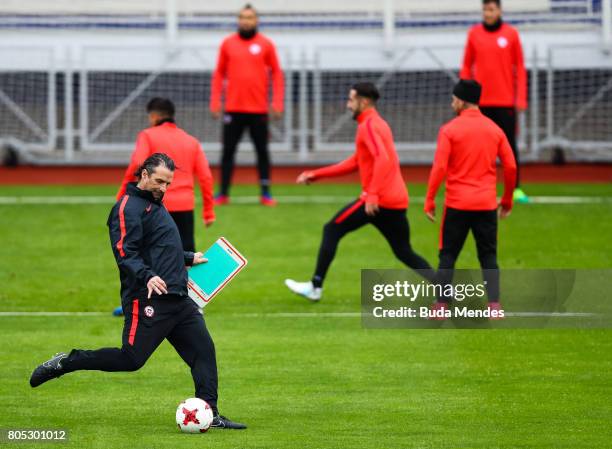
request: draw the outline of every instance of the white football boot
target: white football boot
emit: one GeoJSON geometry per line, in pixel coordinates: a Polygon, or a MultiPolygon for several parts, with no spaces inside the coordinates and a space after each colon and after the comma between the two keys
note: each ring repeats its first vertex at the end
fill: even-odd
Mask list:
{"type": "Polygon", "coordinates": [[[320,300],[322,295],[322,288],[314,288],[312,281],[302,282],[297,282],[291,279],[286,279],[285,284],[291,291],[299,295],[304,297],[313,302],[316,302],[320,300]]]}

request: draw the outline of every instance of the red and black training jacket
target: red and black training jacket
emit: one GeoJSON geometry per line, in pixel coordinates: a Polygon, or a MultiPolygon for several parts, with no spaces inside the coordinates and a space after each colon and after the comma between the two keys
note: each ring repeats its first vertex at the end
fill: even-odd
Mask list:
{"type": "Polygon", "coordinates": [[[154,198],[151,192],[139,189],[135,183],[129,183],[125,193],[112,208],[107,221],[112,249],[119,269],[121,286],[121,297],[123,302],[130,302],[136,299],[145,299],[147,295],[147,283],[152,277],[159,276],[166,284],[169,295],[187,296],[187,272],[185,267],[192,264],[194,253],[183,251],[180,235],[173,219],[162,203],[154,198]]]}

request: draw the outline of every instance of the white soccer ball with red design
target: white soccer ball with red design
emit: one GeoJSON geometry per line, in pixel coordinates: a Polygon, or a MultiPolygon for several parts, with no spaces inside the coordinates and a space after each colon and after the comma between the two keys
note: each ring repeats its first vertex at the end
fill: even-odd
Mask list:
{"type": "Polygon", "coordinates": [[[197,398],[189,398],[180,403],[177,408],[176,415],[176,421],[179,428],[182,432],[189,433],[203,433],[207,431],[212,423],[213,419],[213,412],[211,407],[204,400],[197,398]]]}

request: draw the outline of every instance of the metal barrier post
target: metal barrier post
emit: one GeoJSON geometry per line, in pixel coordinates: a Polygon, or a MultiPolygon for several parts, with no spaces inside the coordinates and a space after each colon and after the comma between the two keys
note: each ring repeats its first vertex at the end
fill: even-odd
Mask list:
{"type": "Polygon", "coordinates": [[[547,95],[546,100],[547,104],[546,111],[546,134],[548,142],[552,141],[554,132],[554,105],[553,98],[554,92],[553,85],[554,81],[553,66],[553,53],[551,48],[549,48],[547,58],[547,95]]]}
{"type": "Polygon", "coordinates": [[[313,74],[313,100],[314,104],[313,113],[313,140],[314,150],[317,151],[320,147],[321,142],[322,118],[322,97],[321,74],[319,60],[319,51],[317,50],[314,55],[313,74]]]}
{"type": "Polygon", "coordinates": [[[539,89],[538,82],[539,78],[538,55],[537,46],[534,46],[532,58],[531,87],[531,102],[530,107],[531,117],[531,151],[536,159],[538,159],[540,150],[539,145],[539,89]]]}
{"type": "Polygon", "coordinates": [[[308,137],[309,131],[308,127],[307,82],[307,76],[308,74],[306,64],[306,56],[305,51],[302,51],[301,58],[299,78],[299,159],[301,161],[306,161],[308,157],[308,137]]]}
{"type": "Polygon", "coordinates": [[[602,25],[603,43],[605,47],[609,49],[612,44],[612,0],[602,0],[602,15],[601,13],[602,21],[602,25]]]}
{"type": "Polygon", "coordinates": [[[74,98],[73,93],[73,64],[71,47],[68,47],[66,53],[66,69],[64,73],[64,121],[65,119],[64,129],[65,160],[68,162],[74,160],[74,122],[73,118],[74,111],[73,102],[74,98]]]}

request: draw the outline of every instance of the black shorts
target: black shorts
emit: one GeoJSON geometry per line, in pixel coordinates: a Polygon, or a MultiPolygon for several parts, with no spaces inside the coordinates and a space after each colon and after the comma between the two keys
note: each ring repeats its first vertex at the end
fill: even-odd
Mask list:
{"type": "Polygon", "coordinates": [[[185,211],[169,212],[178,228],[183,246],[183,250],[186,251],[195,252],[194,222],[194,214],[193,210],[185,211]]]}

